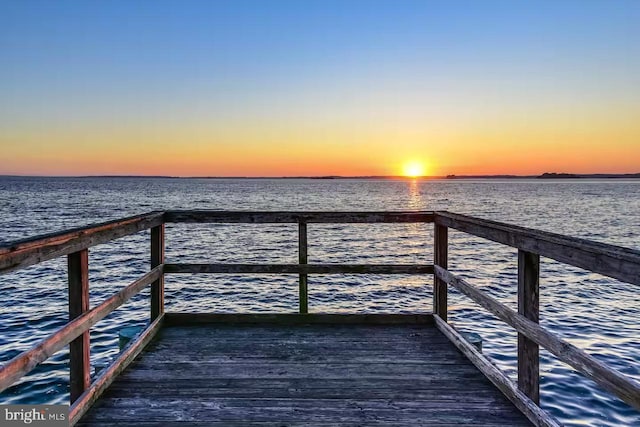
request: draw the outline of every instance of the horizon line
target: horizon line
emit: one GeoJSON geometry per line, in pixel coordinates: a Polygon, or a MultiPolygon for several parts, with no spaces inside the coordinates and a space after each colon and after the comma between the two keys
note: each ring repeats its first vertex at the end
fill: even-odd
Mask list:
{"type": "Polygon", "coordinates": [[[262,176],[245,176],[241,175],[227,176],[215,176],[211,175],[195,176],[153,175],[115,174],[85,175],[46,175],[24,174],[0,174],[2,178],[12,177],[19,178],[142,178],[165,179],[318,179],[322,180],[327,179],[380,179],[413,180],[420,179],[429,180],[448,179],[446,180],[459,179],[520,179],[551,178],[569,179],[574,178],[578,179],[589,178],[640,178],[640,172],[630,173],[585,173],[545,172],[541,174],[529,175],[507,174],[483,174],[459,175],[455,174],[441,175],[413,176],[397,175],[322,175],[262,176]]]}

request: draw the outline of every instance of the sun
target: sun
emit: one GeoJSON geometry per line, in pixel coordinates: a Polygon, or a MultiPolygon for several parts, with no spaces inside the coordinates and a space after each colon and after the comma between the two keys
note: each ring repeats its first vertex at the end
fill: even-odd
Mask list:
{"type": "Polygon", "coordinates": [[[416,160],[412,160],[407,162],[403,166],[403,176],[408,177],[415,178],[424,176],[426,168],[423,162],[416,160]]]}

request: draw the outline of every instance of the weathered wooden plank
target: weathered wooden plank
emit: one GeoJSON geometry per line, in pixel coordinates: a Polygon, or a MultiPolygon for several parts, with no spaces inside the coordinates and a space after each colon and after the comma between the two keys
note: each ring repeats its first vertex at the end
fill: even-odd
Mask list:
{"type": "MultiPolygon", "coordinates": [[[[446,269],[448,268],[448,228],[441,225],[435,224],[434,227],[434,264],[446,269]]],[[[448,297],[447,283],[434,275],[433,304],[433,312],[446,321],[447,319],[448,297]]]]}
{"type": "MultiPolygon", "coordinates": [[[[109,387],[109,391],[102,397],[123,399],[132,398],[146,398],[165,397],[169,396],[175,399],[186,399],[199,398],[203,399],[236,398],[305,399],[380,399],[420,401],[428,401],[432,404],[455,404],[460,405],[461,401],[471,404],[475,403],[487,405],[503,405],[505,398],[501,393],[483,395],[487,390],[487,380],[483,378],[482,381],[466,381],[464,390],[452,390],[451,382],[456,379],[452,377],[440,381],[439,387],[402,389],[396,386],[390,387],[383,381],[378,381],[378,388],[362,387],[355,383],[356,388],[346,388],[335,385],[328,387],[305,387],[304,385],[295,387],[265,387],[263,383],[273,384],[273,381],[255,380],[249,388],[230,387],[218,388],[213,386],[191,387],[176,386],[173,382],[164,382],[160,388],[157,383],[145,382],[142,387],[133,382],[117,383],[109,387]],[[476,387],[467,388],[469,384],[476,387]]],[[[190,381],[182,381],[188,385],[190,381]]]]}
{"type": "MultiPolygon", "coordinates": [[[[119,376],[107,392],[110,396],[121,396],[120,392],[143,393],[162,393],[166,386],[168,397],[172,390],[179,390],[186,394],[195,393],[199,390],[207,389],[212,393],[224,393],[232,390],[252,392],[265,396],[273,392],[280,393],[312,393],[316,390],[332,393],[332,390],[349,395],[352,390],[364,393],[409,393],[433,393],[444,399],[454,398],[464,394],[472,394],[479,399],[483,399],[488,396],[506,399],[499,390],[491,386],[488,379],[478,371],[478,379],[467,379],[463,387],[456,387],[455,377],[451,375],[438,378],[427,378],[417,381],[415,379],[397,378],[382,379],[378,378],[320,378],[311,383],[305,378],[205,378],[173,379],[164,383],[159,387],[157,381],[134,381],[119,376]]],[[[464,356],[463,363],[468,364],[469,360],[464,356]]],[[[449,354],[453,353],[449,348],[449,354]]]]}
{"type": "MultiPolygon", "coordinates": [[[[375,334],[377,339],[387,339],[396,340],[400,338],[424,339],[430,341],[436,339],[446,342],[446,338],[439,333],[434,333],[432,328],[425,328],[424,325],[431,325],[432,312],[415,313],[315,313],[310,317],[302,316],[295,312],[287,313],[226,313],[206,312],[201,314],[211,317],[216,324],[214,329],[206,325],[195,325],[188,328],[169,328],[163,330],[163,340],[159,344],[171,342],[172,345],[192,338],[197,340],[212,334],[230,339],[236,338],[240,340],[247,336],[252,336],[259,341],[261,333],[280,340],[286,337],[302,341],[310,340],[330,341],[344,339],[360,342],[370,342],[366,334],[375,334]],[[324,324],[318,324],[317,328],[312,327],[314,321],[318,323],[326,319],[331,322],[331,336],[319,335],[318,329],[324,329],[324,324]],[[280,327],[283,322],[288,322],[291,318],[300,320],[309,327],[294,327],[296,322],[289,328],[280,327]],[[362,320],[373,323],[370,325],[358,323],[358,331],[365,335],[359,336],[354,336],[352,322],[362,320]],[[397,325],[388,324],[389,320],[398,321],[397,325]],[[386,327],[380,327],[376,323],[382,324],[386,327]],[[246,323],[247,327],[240,327],[246,323]]],[[[192,314],[199,314],[186,312],[187,317],[192,314]]],[[[205,341],[203,345],[209,344],[205,341]]],[[[170,317],[174,315],[170,312],[170,317]]]]}
{"type": "Polygon", "coordinates": [[[170,363],[163,369],[143,369],[139,368],[123,374],[124,378],[130,381],[136,380],[145,381],[155,380],[164,382],[174,379],[188,379],[198,375],[215,378],[231,377],[238,378],[307,378],[311,380],[322,378],[369,378],[386,379],[401,378],[408,379],[412,378],[418,381],[440,375],[443,370],[450,371],[447,375],[443,375],[439,378],[451,378],[455,376],[456,380],[463,382],[470,378],[477,380],[481,374],[473,366],[447,365],[430,365],[432,369],[425,369],[419,370],[412,366],[395,364],[340,365],[318,364],[310,367],[303,363],[295,365],[291,364],[274,365],[256,364],[238,366],[220,365],[203,367],[199,374],[197,368],[171,370],[170,363]]]}
{"type": "MultiPolygon", "coordinates": [[[[279,370],[299,370],[304,371],[305,367],[312,369],[336,368],[343,369],[369,369],[373,372],[384,371],[388,368],[409,371],[418,370],[422,372],[442,369],[442,365],[452,365],[446,368],[472,373],[478,373],[471,365],[462,363],[459,358],[452,360],[443,359],[406,360],[396,355],[396,357],[379,358],[371,357],[352,361],[351,354],[346,348],[346,343],[339,354],[349,354],[349,360],[345,361],[338,358],[333,358],[328,360],[316,359],[307,359],[285,360],[277,358],[270,358],[268,368],[279,370]],[[366,360],[366,368],[361,367],[366,360]]],[[[265,358],[239,358],[222,362],[218,360],[208,360],[204,357],[197,360],[175,360],[167,359],[163,360],[153,359],[144,362],[137,365],[137,371],[158,371],[169,370],[170,364],[177,373],[185,374],[200,369],[204,372],[216,372],[224,370],[250,371],[255,366],[265,366],[265,358]]],[[[445,373],[450,376],[451,371],[445,373]]]]}
{"type": "MultiPolygon", "coordinates": [[[[88,250],[86,249],[68,255],[68,264],[69,322],[81,316],[89,310],[89,261],[88,250]]],[[[70,401],[73,402],[88,388],[91,380],[90,375],[90,335],[88,330],[69,343],[70,385],[70,401]]]]}
{"type": "Polygon", "coordinates": [[[164,270],[165,274],[190,273],[211,273],[234,274],[349,274],[417,274],[424,275],[433,274],[433,265],[423,264],[184,264],[166,263],[164,270]]]}
{"type": "MultiPolygon", "coordinates": [[[[153,355],[149,354],[144,356],[140,366],[155,362],[162,363],[174,361],[178,362],[201,361],[205,363],[234,363],[240,360],[256,361],[275,360],[286,362],[306,362],[313,363],[320,362],[331,363],[338,362],[341,354],[341,349],[350,344],[346,340],[330,345],[320,344],[326,352],[314,357],[309,355],[309,351],[317,347],[310,343],[300,343],[300,350],[295,348],[297,343],[293,342],[271,345],[264,343],[257,344],[253,352],[251,348],[243,347],[239,341],[227,342],[216,336],[210,336],[212,340],[223,342],[219,348],[211,346],[193,352],[185,353],[189,348],[185,345],[177,347],[173,351],[190,355],[182,357],[172,357],[171,346],[153,347],[153,355]]],[[[352,351],[349,352],[351,359],[361,362],[391,362],[395,360],[400,360],[407,364],[427,363],[446,364],[460,363],[464,360],[448,352],[430,352],[434,347],[447,344],[443,342],[434,344],[420,343],[410,343],[403,347],[411,357],[399,357],[396,351],[381,349],[394,343],[384,342],[379,345],[379,353],[374,346],[367,346],[362,343],[354,343],[352,351]]]]}
{"type": "Polygon", "coordinates": [[[624,375],[618,371],[604,364],[582,350],[552,334],[534,322],[520,315],[501,303],[457,277],[448,271],[436,266],[436,274],[445,281],[459,290],[470,298],[524,335],[556,356],[563,362],[568,364],[584,375],[588,377],[633,407],[640,409],[640,383],[624,375]]]}
{"type": "Polygon", "coordinates": [[[526,419],[510,406],[481,403],[470,403],[452,402],[448,403],[411,400],[371,399],[253,399],[241,398],[219,399],[178,399],[170,397],[151,399],[117,399],[109,398],[101,400],[101,410],[87,414],[86,420],[116,420],[129,421],[154,419],[159,421],[177,419],[184,421],[209,420],[272,420],[272,422],[284,422],[302,418],[310,420],[349,421],[373,419],[410,421],[416,419],[439,421],[458,422],[467,425],[480,421],[492,420],[498,425],[526,425],[526,419]]]}
{"type": "MultiPolygon", "coordinates": [[[[163,347],[186,345],[191,346],[201,341],[201,345],[208,353],[212,339],[218,337],[228,343],[243,343],[249,338],[258,345],[283,344],[294,342],[312,345],[317,342],[327,345],[334,343],[352,342],[364,346],[369,345],[373,348],[379,348],[378,343],[385,344],[401,341],[405,345],[412,343],[419,345],[432,343],[439,344],[448,340],[440,334],[436,336],[426,332],[429,329],[422,326],[429,325],[431,313],[426,313],[422,324],[416,322],[407,315],[337,315],[324,315],[316,314],[313,320],[302,319],[298,322],[299,315],[291,313],[293,320],[281,315],[276,315],[275,319],[268,315],[260,315],[226,314],[220,319],[216,319],[217,315],[213,314],[213,322],[207,322],[199,325],[187,323],[190,327],[163,330],[163,340],[155,345],[163,347]],[[318,329],[331,324],[331,336],[319,335],[318,329]],[[355,336],[347,330],[356,323],[363,335],[355,336]],[[201,329],[209,329],[209,323],[213,323],[216,328],[207,333],[201,329]],[[240,320],[233,324],[234,318],[229,316],[240,316],[240,320]],[[369,335],[375,335],[376,341],[371,341],[369,335]],[[360,316],[375,316],[364,319],[360,316]],[[398,319],[389,316],[403,316],[398,319]],[[305,327],[294,328],[297,324],[305,327]],[[291,328],[281,327],[291,325],[291,328]],[[391,324],[392,320],[398,324],[391,324]],[[245,324],[246,328],[239,328],[245,324]],[[336,322],[345,322],[343,325],[336,322]]],[[[432,352],[438,352],[439,348],[435,347],[432,352]]],[[[188,321],[189,313],[185,313],[188,321]]],[[[198,321],[208,319],[204,317],[198,321]]]]}
{"type": "Polygon", "coordinates": [[[99,375],[94,382],[72,405],[69,412],[69,420],[71,426],[75,425],[86,412],[121,372],[123,372],[126,368],[154,337],[162,326],[162,322],[163,314],[159,314],[153,322],[132,342],[120,353],[114,362],[99,375]]]}
{"type": "Polygon", "coordinates": [[[186,411],[204,409],[211,403],[214,409],[238,409],[238,414],[251,409],[279,409],[288,410],[294,407],[298,410],[312,409],[321,409],[348,413],[354,410],[359,411],[395,411],[399,413],[407,411],[421,411],[435,413],[441,412],[446,413],[454,411],[467,417],[494,416],[501,413],[510,418],[514,413],[513,408],[502,406],[496,407],[493,401],[477,401],[467,402],[463,405],[458,402],[446,402],[411,399],[412,400],[374,399],[329,399],[313,398],[309,399],[291,398],[245,398],[241,397],[229,398],[217,398],[213,401],[206,398],[193,398],[179,400],[172,396],[148,398],[122,398],[106,397],[101,400],[101,408],[125,411],[130,409],[142,412],[161,410],[181,403],[186,411]]]}
{"type": "MultiPolygon", "coordinates": [[[[239,339],[227,341],[225,336],[212,335],[208,338],[214,342],[210,345],[201,347],[197,351],[189,352],[193,360],[210,360],[219,354],[220,358],[227,357],[237,360],[243,358],[247,358],[246,354],[251,354],[250,359],[270,358],[288,361],[313,360],[306,356],[307,352],[315,348],[314,343],[308,341],[300,342],[290,340],[269,344],[264,338],[257,343],[254,351],[243,346],[239,339]],[[218,342],[225,342],[218,347],[213,344],[218,342]]],[[[416,354],[422,353],[425,361],[435,361],[448,360],[450,353],[436,351],[435,348],[447,343],[443,341],[436,341],[432,343],[423,341],[415,342],[401,342],[407,353],[416,354]]],[[[353,343],[350,354],[355,358],[366,358],[370,353],[375,353],[379,359],[398,357],[393,351],[384,349],[387,347],[400,344],[391,340],[380,341],[378,348],[363,341],[353,343]]],[[[177,352],[186,352],[196,345],[195,340],[188,343],[172,346],[165,344],[154,346],[154,357],[149,356],[146,360],[174,360],[171,356],[172,347],[177,352]]],[[[342,339],[334,343],[327,340],[320,341],[317,345],[322,345],[323,351],[340,354],[343,348],[350,344],[348,339],[342,339]]],[[[325,354],[316,360],[333,361],[334,357],[325,354]]],[[[459,358],[454,357],[450,360],[460,361],[459,358]]]]}
{"type": "MultiPolygon", "coordinates": [[[[340,343],[344,341],[365,344],[388,343],[397,341],[423,343],[438,343],[448,341],[439,334],[435,336],[427,332],[423,325],[429,325],[431,313],[427,313],[417,316],[424,316],[424,323],[413,323],[412,315],[394,314],[390,315],[376,314],[349,315],[345,314],[329,315],[316,313],[312,320],[302,319],[296,312],[286,315],[276,314],[274,319],[268,314],[257,315],[237,314],[223,314],[221,319],[215,319],[218,315],[210,313],[216,326],[215,331],[208,333],[200,329],[209,329],[207,324],[193,326],[183,331],[168,329],[163,331],[164,340],[157,345],[175,345],[183,343],[191,345],[210,336],[220,337],[229,342],[241,342],[250,336],[258,344],[269,344],[271,339],[277,339],[279,343],[295,341],[307,343],[321,342],[325,345],[332,342],[340,343]],[[318,329],[313,327],[315,321],[319,328],[328,324],[332,325],[331,336],[318,336],[318,329]],[[363,336],[355,336],[349,333],[348,328],[352,326],[354,321],[362,331],[363,336]],[[299,323],[306,328],[280,328],[288,323],[294,326],[299,323]],[[377,337],[375,342],[370,341],[368,334],[373,334],[377,337]],[[247,328],[239,328],[242,324],[247,324],[247,328]],[[235,318],[230,316],[240,316],[234,324],[235,318]],[[334,323],[319,324],[321,321],[334,323]],[[294,318],[292,322],[287,316],[294,318]],[[395,326],[391,321],[398,322],[395,326]],[[264,325],[258,323],[264,321],[264,325]]],[[[201,343],[205,348],[209,345],[209,341],[201,343]]],[[[439,351],[436,347],[432,351],[439,351]]]]}
{"type": "MultiPolygon", "coordinates": [[[[361,337],[338,336],[334,340],[322,337],[302,337],[298,339],[290,337],[280,338],[266,330],[256,330],[254,335],[245,335],[235,338],[230,338],[229,334],[197,335],[198,338],[185,339],[179,343],[174,341],[157,343],[154,347],[154,353],[159,352],[159,354],[170,353],[172,348],[178,351],[192,349],[189,353],[194,355],[227,354],[231,356],[246,354],[246,349],[243,345],[243,340],[250,340],[255,341],[255,354],[255,358],[261,355],[272,356],[281,355],[290,359],[300,358],[304,351],[310,349],[315,345],[322,345],[324,350],[337,352],[347,344],[351,343],[352,353],[359,352],[363,354],[373,351],[381,357],[395,353],[387,347],[399,344],[399,340],[373,334],[377,337],[375,342],[369,342],[366,333],[361,337]],[[199,346],[197,341],[209,340],[199,346]],[[218,341],[224,342],[224,346],[218,345],[218,341]],[[294,347],[300,346],[299,350],[294,347]]],[[[430,353],[426,359],[440,357],[442,353],[437,347],[448,342],[443,339],[436,339],[432,340],[427,337],[418,337],[414,339],[404,339],[400,342],[407,352],[419,351],[430,353]]],[[[302,324],[302,326],[310,327],[310,324],[302,324]]],[[[330,359],[326,354],[323,358],[330,359]]]]}
{"type": "Polygon", "coordinates": [[[426,223],[433,222],[434,216],[432,211],[410,211],[354,212],[349,212],[277,211],[266,212],[254,211],[228,211],[194,210],[187,211],[171,210],[165,213],[165,221],[169,223],[296,223],[300,222],[311,223],[413,223],[421,222],[426,223]]]}
{"type": "MultiPolygon", "coordinates": [[[[221,313],[211,312],[199,313],[214,319],[219,318],[213,330],[207,325],[196,325],[189,328],[179,328],[162,330],[167,342],[175,340],[181,341],[212,334],[221,335],[228,339],[236,337],[251,336],[259,340],[255,335],[255,331],[268,333],[270,337],[281,339],[289,337],[296,340],[317,339],[324,341],[344,338],[359,341],[368,341],[366,336],[357,337],[353,335],[351,322],[362,320],[373,323],[369,325],[358,323],[358,329],[366,334],[373,333],[379,338],[383,337],[395,340],[399,338],[395,335],[417,337],[425,337],[429,340],[439,338],[446,341],[441,334],[433,335],[432,328],[423,328],[433,315],[430,311],[421,313],[313,313],[313,317],[300,316],[298,312],[282,313],[221,313]],[[327,320],[332,322],[331,337],[317,336],[317,329],[323,329],[325,325],[319,324],[317,328],[311,327],[314,321],[318,322],[327,320]],[[287,323],[290,319],[294,319],[293,326],[297,323],[295,319],[299,319],[304,323],[310,322],[309,327],[301,328],[294,327],[286,328],[281,327],[283,321],[287,323]],[[399,323],[396,325],[388,324],[389,320],[399,323]],[[386,327],[382,328],[375,323],[381,323],[386,327]],[[251,323],[245,327],[240,327],[244,323],[251,323]]],[[[191,315],[189,311],[184,315],[191,315]]]]}
{"type": "Polygon", "coordinates": [[[69,323],[31,349],[15,357],[0,368],[0,392],[8,387],[39,364],[64,347],[114,310],[139,292],[146,286],[158,278],[162,272],[162,265],[154,269],[92,309],[86,312],[69,323]]]}
{"type": "MultiPolygon", "coordinates": [[[[164,224],[151,228],[151,267],[152,269],[164,263],[165,249],[165,243],[164,224]]],[[[150,320],[153,321],[164,312],[164,274],[161,274],[160,277],[151,284],[150,297],[150,320]]]]}
{"type": "MultiPolygon", "coordinates": [[[[518,313],[533,322],[539,323],[539,288],[540,256],[523,250],[518,250],[518,313]]],[[[539,405],[540,401],[539,386],[539,345],[521,333],[518,333],[518,388],[535,403],[539,405]]]]}
{"type": "MultiPolygon", "coordinates": [[[[285,362],[297,362],[306,361],[310,363],[321,362],[331,363],[335,362],[349,342],[345,340],[329,345],[324,342],[320,343],[324,350],[333,354],[323,354],[317,357],[309,357],[307,353],[315,348],[313,344],[308,342],[300,343],[300,350],[294,349],[298,343],[291,341],[269,345],[262,342],[256,345],[255,353],[243,346],[238,340],[231,342],[223,341],[224,337],[211,336],[210,339],[222,342],[219,349],[212,345],[189,353],[191,359],[179,358],[172,358],[171,353],[171,347],[166,345],[153,348],[154,356],[145,356],[144,361],[157,361],[161,363],[174,361],[178,362],[201,361],[205,363],[216,362],[221,364],[226,363],[234,363],[239,360],[262,361],[269,359],[285,362]]],[[[410,343],[403,347],[413,357],[401,358],[392,351],[381,350],[376,353],[376,348],[361,342],[353,344],[353,350],[349,353],[354,360],[363,361],[391,361],[395,359],[402,360],[407,364],[418,363],[417,360],[427,363],[433,363],[448,364],[461,361],[459,357],[452,356],[447,352],[438,352],[431,355],[431,350],[436,347],[447,343],[441,342],[431,344],[425,343],[410,343]],[[373,352],[377,357],[370,356],[373,352]]],[[[189,345],[176,346],[174,351],[185,353],[189,349],[189,345]]],[[[392,341],[387,342],[381,342],[379,348],[395,345],[392,341]]]]}
{"type": "MultiPolygon", "coordinates": [[[[363,331],[363,335],[359,337],[350,337],[346,335],[337,335],[331,330],[331,338],[325,337],[302,336],[298,339],[291,337],[282,338],[266,329],[256,329],[253,334],[243,334],[237,337],[233,337],[229,334],[194,334],[193,338],[187,337],[179,342],[175,337],[167,341],[163,333],[163,341],[153,345],[154,354],[149,356],[150,360],[166,357],[170,360],[172,350],[179,352],[186,351],[195,358],[202,357],[213,357],[217,354],[221,357],[245,357],[249,354],[256,358],[265,357],[279,357],[285,360],[303,360],[308,351],[319,345],[330,354],[338,354],[345,346],[349,346],[352,357],[359,355],[365,358],[371,351],[380,358],[387,357],[398,357],[394,352],[393,345],[400,345],[404,348],[407,354],[418,354],[417,358],[428,360],[450,357],[449,352],[440,350],[440,346],[448,342],[444,338],[432,339],[428,336],[407,337],[393,338],[375,333],[363,331]],[[254,343],[252,350],[248,351],[245,344],[247,340],[254,343]],[[371,336],[375,336],[375,341],[371,341],[371,336]],[[203,344],[197,344],[206,340],[203,344]]],[[[321,360],[332,360],[332,355],[324,354],[321,360]]],[[[308,324],[300,324],[307,329],[314,325],[308,324]]],[[[378,325],[378,327],[393,327],[386,325],[378,325]]]]}
{"type": "Polygon", "coordinates": [[[520,249],[626,282],[640,285],[640,251],[546,232],[447,212],[437,212],[435,218],[436,224],[448,227],[490,240],[520,249]]]}
{"type": "Polygon", "coordinates": [[[259,324],[278,324],[287,325],[314,324],[318,325],[322,324],[357,325],[429,325],[433,323],[433,314],[330,314],[316,313],[301,315],[297,313],[285,314],[237,314],[215,313],[188,313],[166,312],[165,317],[165,325],[170,326],[211,323],[259,324]]]}
{"type": "MultiPolygon", "coordinates": [[[[527,421],[486,378],[461,355],[447,339],[433,328],[423,325],[382,326],[325,324],[288,324],[256,325],[249,323],[224,323],[190,326],[170,326],[166,327],[129,370],[121,374],[96,406],[81,421],[94,423],[120,421],[123,425],[149,421],[164,426],[177,419],[184,423],[200,421],[234,423],[269,422],[273,425],[290,425],[296,422],[347,425],[494,425],[529,425],[527,421]],[[302,357],[294,360],[282,360],[281,354],[259,353],[266,347],[272,348],[291,333],[306,342],[303,346],[291,345],[290,352],[302,357]],[[227,348],[234,348],[238,358],[224,358],[227,348]],[[424,342],[425,347],[408,347],[406,343],[424,342]],[[351,341],[369,345],[366,352],[351,341]],[[177,343],[184,345],[171,353],[171,346],[177,343]],[[206,346],[195,347],[194,342],[205,342],[206,346]],[[327,343],[335,343],[337,347],[326,347],[327,343]],[[431,343],[429,338],[440,339],[431,343]]],[[[295,314],[297,318],[314,318],[314,314],[295,314]]],[[[254,316],[238,315],[246,320],[254,316]]]]}
{"type": "MultiPolygon", "coordinates": [[[[306,265],[308,260],[307,248],[307,224],[304,222],[300,222],[298,234],[299,240],[298,246],[299,250],[299,265],[306,265]]],[[[308,313],[308,299],[307,278],[307,274],[301,273],[299,276],[299,313],[304,314],[308,313]]]]}
{"type": "Polygon", "coordinates": [[[343,426],[369,426],[371,421],[393,426],[423,425],[430,426],[454,425],[463,426],[488,424],[494,426],[507,426],[512,427],[530,425],[523,417],[516,417],[507,411],[495,410],[491,412],[462,412],[458,409],[449,408],[426,410],[422,409],[395,409],[390,401],[386,409],[359,408],[356,402],[349,408],[329,408],[320,406],[303,408],[294,407],[282,408],[247,407],[243,409],[222,407],[214,402],[203,402],[199,405],[188,402],[175,402],[170,411],[166,406],[162,408],[125,408],[116,411],[113,407],[107,410],[89,414],[83,421],[95,425],[100,425],[92,423],[117,421],[124,425],[138,425],[138,420],[156,420],[156,426],[165,426],[177,419],[182,423],[206,420],[210,423],[221,422],[227,425],[234,422],[244,426],[253,421],[270,422],[272,426],[290,425],[305,419],[305,426],[320,422],[343,426]]]}
{"type": "Polygon", "coordinates": [[[438,316],[434,316],[434,321],[436,326],[444,335],[448,337],[455,346],[497,387],[534,425],[542,427],[558,427],[561,425],[516,387],[511,380],[472,345],[465,340],[461,335],[446,322],[438,316]]]}
{"type": "Polygon", "coordinates": [[[16,241],[0,247],[0,274],[27,267],[44,261],[73,253],[100,244],[145,230],[163,223],[163,212],[152,212],[145,214],[107,222],[91,226],[77,228],[61,232],[49,234],[27,239],[16,241]]]}

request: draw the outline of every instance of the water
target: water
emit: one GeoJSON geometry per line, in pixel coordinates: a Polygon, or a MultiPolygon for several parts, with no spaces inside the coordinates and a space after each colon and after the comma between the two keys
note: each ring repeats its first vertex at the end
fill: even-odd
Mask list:
{"type": "MultiPolygon", "coordinates": [[[[153,210],[178,209],[277,210],[448,210],[558,233],[640,249],[640,180],[548,181],[544,180],[410,181],[366,180],[252,180],[78,178],[4,178],[0,178],[0,243],[153,210]]],[[[640,380],[640,297],[636,287],[544,259],[541,271],[541,324],[627,375],[640,380]]],[[[67,321],[66,259],[61,258],[0,277],[0,361],[5,361],[28,349],[67,321]]],[[[167,225],[167,262],[297,262],[297,225],[230,225],[167,225]]],[[[167,311],[294,312],[297,308],[297,276],[174,275],[166,280],[167,311]]],[[[339,225],[313,225],[309,226],[309,262],[407,263],[432,261],[432,224],[339,225]]],[[[430,312],[432,277],[368,276],[310,276],[309,299],[310,311],[343,312],[430,312]]],[[[567,425],[640,425],[640,414],[542,350],[541,404],[567,425]]],[[[453,231],[450,235],[450,269],[507,305],[516,308],[517,250],[453,231]]],[[[92,307],[149,270],[149,231],[90,249],[90,298],[92,307]]],[[[516,372],[516,333],[467,298],[451,290],[450,319],[457,328],[481,334],[485,353],[514,379],[516,372]]],[[[68,403],[68,352],[61,351],[0,396],[0,403],[68,403]]],[[[129,302],[91,329],[92,364],[106,363],[117,354],[117,333],[123,326],[144,325],[148,317],[148,290],[129,302]]]]}

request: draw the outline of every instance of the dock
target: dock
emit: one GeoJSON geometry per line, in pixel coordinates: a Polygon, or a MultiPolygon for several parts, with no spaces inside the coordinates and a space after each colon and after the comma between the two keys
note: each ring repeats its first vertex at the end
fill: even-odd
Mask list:
{"type": "Polygon", "coordinates": [[[447,212],[283,212],[161,211],[14,242],[0,248],[0,274],[66,255],[68,263],[69,323],[38,344],[0,367],[0,390],[6,389],[53,354],[70,346],[70,424],[81,426],[137,425],[142,426],[391,426],[518,425],[553,426],[562,425],[539,406],[539,351],[542,347],[631,406],[640,409],[640,384],[539,325],[539,280],[541,256],[640,286],[640,255],[639,251],[447,212]],[[228,224],[291,223],[298,227],[298,264],[172,264],[164,261],[166,223],[221,223],[228,224]],[[299,307],[297,313],[241,314],[166,312],[164,308],[164,275],[185,273],[210,274],[298,274],[299,307]],[[434,223],[434,263],[406,264],[316,264],[309,262],[307,228],[315,223],[434,223]],[[425,314],[347,314],[315,313],[308,303],[308,276],[315,274],[409,274],[433,276],[433,312],[425,314]],[[448,270],[449,228],[518,249],[518,310],[513,310],[448,270]],[[447,322],[447,294],[451,286],[518,331],[518,377],[515,383],[447,322]],[[149,229],[151,270],[95,307],[89,309],[88,248],[149,229]],[[150,288],[149,323],[99,376],[91,378],[89,329],[136,294],[150,288]]]}
{"type": "Polygon", "coordinates": [[[225,426],[396,425],[429,426],[443,425],[530,426],[530,422],[462,353],[425,318],[414,316],[354,318],[338,315],[305,320],[280,318],[262,319],[249,316],[245,319],[216,319],[221,323],[165,326],[154,341],[124,373],[118,376],[96,404],[81,419],[77,426],[108,426],[136,424],[163,426],[177,421],[212,426],[225,426]]]}

